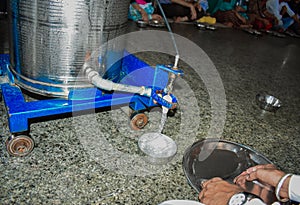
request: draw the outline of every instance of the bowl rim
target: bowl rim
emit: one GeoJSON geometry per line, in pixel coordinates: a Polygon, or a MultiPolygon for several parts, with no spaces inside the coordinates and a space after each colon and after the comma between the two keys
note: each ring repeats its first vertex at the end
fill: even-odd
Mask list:
{"type": "Polygon", "coordinates": [[[146,21],[142,20],[137,20],[136,22],[138,26],[145,26],[145,27],[149,25],[150,24],[146,21]]]}
{"type": "Polygon", "coordinates": [[[268,110],[272,110],[273,108],[273,110],[278,109],[281,107],[282,107],[282,102],[279,98],[274,96],[275,95],[268,94],[267,92],[263,91],[264,92],[260,92],[256,94],[256,101],[262,109],[268,110]],[[272,97],[273,99],[273,101],[278,102],[277,105],[271,104],[273,103],[268,103],[266,100],[267,97],[272,97]]]}

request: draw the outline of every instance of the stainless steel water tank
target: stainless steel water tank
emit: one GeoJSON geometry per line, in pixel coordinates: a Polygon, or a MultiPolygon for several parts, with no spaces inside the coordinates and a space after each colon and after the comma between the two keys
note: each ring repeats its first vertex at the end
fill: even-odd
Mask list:
{"type": "MultiPolygon", "coordinates": [[[[59,97],[67,97],[70,89],[82,88],[91,86],[84,77],[79,76],[85,57],[88,52],[92,52],[109,40],[114,38],[126,32],[127,18],[129,4],[130,0],[22,0],[10,0],[9,10],[11,37],[10,46],[11,70],[14,74],[16,83],[20,86],[29,91],[43,95],[59,97]]],[[[119,58],[111,55],[123,55],[123,50],[121,45],[102,48],[101,53],[101,63],[106,66],[99,66],[98,70],[102,75],[110,65],[108,59],[119,58]]],[[[112,70],[112,79],[118,77],[118,69],[112,70]]]]}

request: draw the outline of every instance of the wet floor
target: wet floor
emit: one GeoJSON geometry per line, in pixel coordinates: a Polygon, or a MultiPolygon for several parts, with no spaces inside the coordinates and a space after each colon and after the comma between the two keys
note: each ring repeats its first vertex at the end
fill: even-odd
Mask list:
{"type": "MultiPolygon", "coordinates": [[[[163,201],[173,199],[184,199],[197,200],[197,193],[187,182],[182,169],[182,157],[186,148],[196,141],[208,137],[217,137],[245,145],[264,155],[285,172],[300,174],[300,154],[300,117],[299,113],[300,95],[299,81],[300,77],[300,39],[289,37],[281,38],[265,34],[261,36],[250,35],[244,31],[218,27],[216,31],[199,30],[192,24],[172,24],[180,56],[179,68],[183,70],[185,75],[177,79],[173,92],[180,102],[180,108],[174,117],[169,117],[162,132],[176,141],[178,148],[178,153],[170,163],[163,166],[149,165],[144,161],[137,145],[138,137],[144,133],[159,129],[160,115],[159,110],[148,112],[149,122],[142,131],[134,131],[129,128],[126,108],[108,110],[76,116],[66,116],[48,120],[34,121],[30,126],[30,134],[36,145],[32,153],[24,158],[11,157],[7,154],[4,141],[10,135],[3,100],[0,107],[1,127],[0,189],[0,204],[157,204],[163,201]],[[282,100],[282,106],[276,113],[264,112],[255,104],[255,95],[261,91],[266,91],[282,100]]],[[[162,32],[147,44],[147,48],[139,48],[134,38],[128,43],[139,58],[151,65],[173,63],[175,51],[168,33],[162,32]],[[152,49],[157,47],[160,53],[152,49]]],[[[8,33],[5,27],[5,20],[0,19],[0,53],[8,53],[8,33]]],[[[129,22],[129,31],[140,31],[147,36],[158,35],[157,31],[168,31],[164,28],[152,28],[138,29],[134,23],[129,22]]],[[[135,39],[141,38],[139,46],[149,39],[134,35],[135,39]]]]}

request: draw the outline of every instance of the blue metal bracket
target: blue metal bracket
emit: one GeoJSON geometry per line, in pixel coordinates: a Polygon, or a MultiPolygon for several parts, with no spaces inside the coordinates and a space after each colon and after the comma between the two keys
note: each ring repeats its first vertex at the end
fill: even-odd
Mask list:
{"type": "MultiPolygon", "coordinates": [[[[125,104],[133,100],[131,95],[124,94],[114,94],[113,99],[111,95],[106,95],[98,96],[93,100],[75,100],[55,99],[43,100],[28,102],[25,101],[21,89],[17,86],[10,85],[7,83],[1,85],[3,98],[7,109],[10,132],[13,133],[28,131],[29,128],[28,119],[42,117],[52,115],[67,113],[98,108],[111,106],[125,104]]],[[[82,92],[98,93],[97,89],[93,88],[94,89],[76,91],[77,93],[82,92]]]]}
{"type": "Polygon", "coordinates": [[[159,69],[164,70],[170,73],[172,73],[178,76],[183,76],[184,74],[182,70],[177,70],[173,69],[173,66],[171,65],[157,65],[156,67],[159,69]]]}

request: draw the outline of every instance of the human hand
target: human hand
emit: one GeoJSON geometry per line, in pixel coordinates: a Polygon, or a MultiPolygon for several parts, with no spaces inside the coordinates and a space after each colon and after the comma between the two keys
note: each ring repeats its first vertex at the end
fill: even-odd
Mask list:
{"type": "Polygon", "coordinates": [[[247,24],[247,20],[242,16],[241,16],[237,10],[233,10],[234,14],[235,12],[236,17],[240,19],[241,20],[243,24],[247,24]]]}
{"type": "Polygon", "coordinates": [[[149,20],[147,12],[143,9],[141,9],[140,12],[142,16],[142,20],[148,22],[149,20]]]}
{"type": "Polygon", "coordinates": [[[246,12],[246,11],[243,7],[239,6],[236,6],[235,9],[235,11],[240,12],[246,12]]]}
{"type": "MultiPolygon", "coordinates": [[[[265,185],[273,189],[276,187],[280,180],[285,174],[285,173],[279,170],[272,164],[267,164],[263,165],[259,165],[252,167],[251,167],[242,173],[234,179],[234,182],[239,185],[243,187],[246,181],[252,181],[256,180],[265,185]]],[[[288,178],[281,187],[279,195],[283,198],[287,198],[289,197],[288,192],[288,187],[290,178],[288,178]]]]}
{"type": "Polygon", "coordinates": [[[276,201],[276,197],[274,192],[274,188],[268,185],[263,184],[255,180],[256,181],[247,181],[246,176],[240,176],[236,184],[243,188],[245,191],[246,192],[251,193],[259,197],[267,204],[271,204],[276,201]]]}
{"type": "Polygon", "coordinates": [[[202,8],[200,4],[198,3],[194,3],[194,8],[195,6],[196,10],[197,8],[200,13],[202,10],[202,8]]]}
{"type": "Polygon", "coordinates": [[[231,184],[228,182],[223,180],[223,179],[217,177],[211,179],[207,181],[202,184],[202,190],[199,195],[198,197],[200,201],[206,205],[226,205],[231,197],[235,194],[244,191],[242,188],[237,185],[233,184],[231,184]]]}
{"type": "Polygon", "coordinates": [[[152,14],[152,19],[157,20],[162,20],[162,16],[161,16],[158,14],[152,14]]]}

